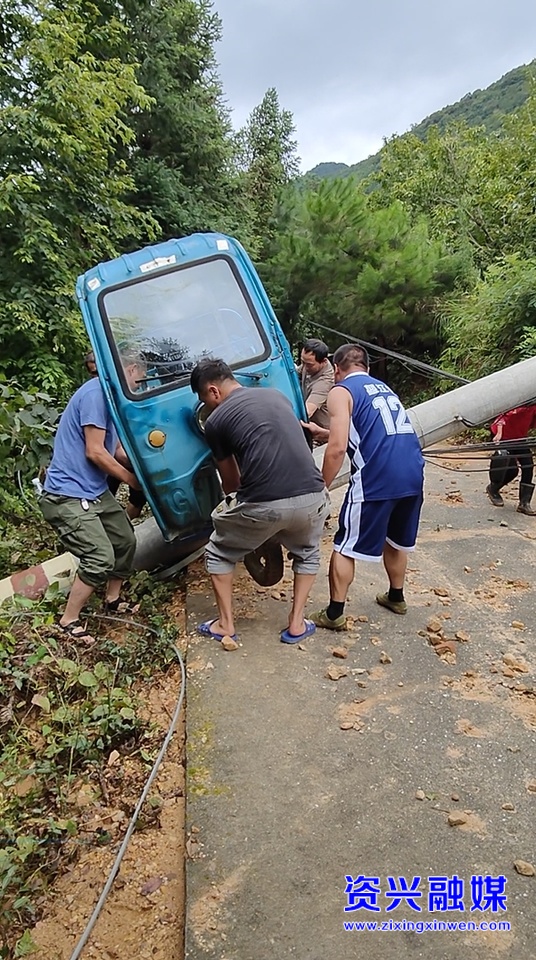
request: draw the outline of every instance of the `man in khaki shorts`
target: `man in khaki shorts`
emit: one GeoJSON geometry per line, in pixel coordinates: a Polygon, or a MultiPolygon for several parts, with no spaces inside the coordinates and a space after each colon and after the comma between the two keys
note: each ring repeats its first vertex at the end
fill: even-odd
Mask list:
{"type": "Polygon", "coordinates": [[[269,388],[243,387],[235,380],[232,370],[223,360],[207,358],[196,365],[191,375],[191,387],[211,411],[205,425],[205,435],[217,463],[225,493],[237,492],[237,503],[229,508],[217,508],[212,515],[214,529],[206,549],[206,568],[211,577],[219,614],[218,618],[201,624],[198,631],[219,641],[225,636],[235,637],[232,603],[232,588],[235,564],[270,539],[276,538],[291,554],[294,574],[294,595],[287,628],[281,634],[282,642],[295,643],[314,632],[315,625],[304,617],[305,605],[320,564],[320,540],[329,506],[329,498],[321,475],[313,460],[299,422],[288,399],[279,391],[269,388]]]}

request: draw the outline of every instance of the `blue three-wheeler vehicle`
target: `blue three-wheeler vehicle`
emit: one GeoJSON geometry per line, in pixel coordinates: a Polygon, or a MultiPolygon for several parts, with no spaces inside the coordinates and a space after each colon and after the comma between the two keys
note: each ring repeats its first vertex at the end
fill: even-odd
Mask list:
{"type": "MultiPolygon", "coordinates": [[[[130,459],[164,539],[188,553],[188,545],[208,539],[211,529],[211,513],[223,496],[216,468],[203,434],[203,407],[190,389],[190,372],[201,358],[209,356],[225,359],[239,383],[255,389],[275,387],[288,396],[299,419],[307,419],[303,399],[290,348],[251,261],[238,241],[219,234],[197,234],[184,239],[167,241],[95,266],[78,279],[77,294],[103,386],[121,442],[130,459]],[[123,367],[140,359],[140,375],[134,393],[127,384],[123,367]]],[[[251,562],[247,567],[260,582],[276,582],[282,573],[282,560],[276,562],[277,575],[251,562]]]]}

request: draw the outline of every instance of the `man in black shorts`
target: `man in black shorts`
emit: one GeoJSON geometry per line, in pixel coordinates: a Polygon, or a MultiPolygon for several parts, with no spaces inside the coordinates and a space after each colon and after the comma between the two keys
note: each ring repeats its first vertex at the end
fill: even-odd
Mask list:
{"type": "Polygon", "coordinates": [[[389,581],[388,591],[377,595],[376,603],[396,614],[407,613],[404,589],[408,553],[414,550],[423,499],[424,462],[417,436],[400,400],[387,384],[370,375],[368,356],[364,347],[346,343],[336,350],[333,358],[336,384],[329,395],[330,430],[322,470],[326,485],[330,486],[341,467],[346,451],[350,460],[350,481],[341,510],[329,572],[330,601],[328,606],[312,615],[316,625],[334,630],[346,630],[345,605],[349,588],[354,578],[356,560],[383,562],[389,581]]]}
{"type": "Polygon", "coordinates": [[[329,506],[329,498],[321,475],[314,462],[299,422],[288,399],[279,391],[268,388],[242,387],[235,379],[231,369],[223,360],[207,358],[196,365],[191,375],[191,387],[211,411],[205,425],[205,435],[216,461],[225,493],[237,492],[237,502],[228,508],[221,504],[212,514],[214,529],[206,549],[206,568],[211,577],[220,616],[197,627],[202,634],[220,640],[225,636],[235,637],[232,603],[232,588],[235,564],[270,539],[275,538],[291,553],[294,573],[294,595],[287,628],[281,634],[281,641],[294,644],[315,631],[314,623],[304,619],[305,605],[320,564],[320,540],[329,506]]]}

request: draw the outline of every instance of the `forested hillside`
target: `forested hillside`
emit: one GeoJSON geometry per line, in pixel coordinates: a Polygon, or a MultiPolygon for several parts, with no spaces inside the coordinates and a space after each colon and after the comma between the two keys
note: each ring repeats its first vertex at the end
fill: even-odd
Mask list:
{"type": "MultiPolygon", "coordinates": [[[[47,460],[59,410],[84,376],[82,357],[89,346],[74,295],[76,277],[92,265],[152,241],[211,229],[236,235],[254,259],[292,345],[306,335],[322,334],[334,348],[344,335],[354,335],[444,365],[472,379],[533,353],[536,345],[536,99],[526,92],[523,70],[512,71],[486,91],[475,93],[453,108],[386,143],[372,179],[299,177],[293,117],[270,88],[241,131],[233,132],[216,69],[213,50],[222,27],[208,0],[133,0],[126,8],[115,0],[40,0],[38,5],[6,0],[0,35],[3,68],[0,72],[0,448],[0,505],[4,519],[0,540],[0,569],[8,569],[28,507],[17,487],[30,492],[29,480],[47,460]],[[343,332],[331,335],[322,329],[326,325],[343,332]]],[[[381,368],[408,399],[447,385],[417,382],[403,367],[381,368]]]]}
{"type": "MultiPolygon", "coordinates": [[[[432,126],[437,126],[442,132],[450,123],[463,122],[470,126],[484,126],[488,132],[499,131],[504,116],[515,112],[526,101],[530,86],[530,69],[525,66],[521,66],[509,72],[486,88],[469,93],[456,103],[445,107],[435,112],[411,128],[411,133],[423,140],[432,126]]],[[[379,152],[351,166],[343,163],[325,162],[318,165],[307,173],[318,178],[354,176],[361,180],[378,170],[381,162],[381,150],[379,152]]]]}

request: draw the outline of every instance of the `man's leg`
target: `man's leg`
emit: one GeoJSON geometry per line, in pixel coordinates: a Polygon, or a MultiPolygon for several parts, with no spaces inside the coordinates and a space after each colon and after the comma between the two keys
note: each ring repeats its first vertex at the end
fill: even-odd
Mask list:
{"type": "Polygon", "coordinates": [[[119,601],[123,579],[115,578],[111,577],[107,582],[105,602],[107,604],[113,604],[119,601]]]}
{"type": "MultiPolygon", "coordinates": [[[[114,552],[98,515],[97,509],[98,504],[91,502],[87,511],[82,508],[81,501],[77,499],[46,494],[41,498],[40,506],[45,518],[57,532],[64,547],[79,559],[79,568],[69,595],[65,610],[60,620],[60,626],[65,627],[76,623],[80,616],[82,608],[97,587],[105,584],[114,567],[114,552]]],[[[89,636],[83,627],[75,626],[72,632],[73,639],[79,636],[85,639],[89,636]]]]}
{"type": "Polygon", "coordinates": [[[212,513],[212,518],[214,529],[205,550],[205,567],[210,576],[218,610],[218,619],[210,624],[210,633],[220,637],[224,635],[233,636],[235,632],[232,605],[232,593],[235,565],[248,553],[256,549],[272,536],[277,528],[277,517],[270,504],[242,503],[238,502],[230,506],[221,503],[212,513]]]}
{"type": "Polygon", "coordinates": [[[292,637],[299,637],[307,633],[308,624],[305,619],[305,607],[320,565],[320,542],[324,527],[325,520],[330,508],[329,496],[325,490],[317,494],[304,495],[290,500],[291,516],[279,533],[282,544],[288,549],[293,562],[294,582],[292,607],[290,611],[287,630],[283,632],[281,639],[285,642],[293,642],[292,637]]]}
{"type": "MultiPolygon", "coordinates": [[[[67,626],[71,623],[79,620],[82,609],[93,593],[96,588],[84,582],[76,575],[72,586],[64,612],[59,622],[62,627],[67,626]]],[[[76,632],[72,635],[76,638],[76,632]]]]}
{"type": "Polygon", "coordinates": [[[352,558],[345,556],[340,553],[333,551],[331,556],[328,576],[330,592],[330,603],[340,603],[345,604],[349,588],[354,579],[355,571],[355,562],[352,558]]]}
{"type": "Polygon", "coordinates": [[[407,497],[393,502],[391,513],[388,524],[386,541],[383,550],[383,563],[389,579],[389,589],[387,593],[378,595],[376,599],[378,604],[389,609],[396,614],[404,614],[408,611],[404,596],[404,587],[407,564],[407,553],[414,550],[417,535],[423,496],[420,494],[413,497],[407,497]]]}
{"type": "Polygon", "coordinates": [[[521,477],[519,487],[519,502],[516,511],[529,516],[535,516],[536,512],[531,505],[531,501],[534,490],[534,486],[532,482],[533,474],[533,459],[531,449],[523,446],[513,447],[511,451],[516,460],[521,470],[521,477]]]}
{"type": "MultiPolygon", "coordinates": [[[[402,593],[404,585],[407,566],[407,553],[401,550],[395,548],[388,543],[384,545],[383,558],[384,565],[389,579],[390,590],[402,593]]],[[[403,596],[397,598],[402,600],[403,596]]]]}
{"type": "Polygon", "coordinates": [[[101,496],[96,508],[105,533],[113,549],[114,557],[114,570],[108,581],[106,592],[106,604],[114,604],[119,600],[122,583],[131,573],[136,544],[135,534],[129,519],[123,508],[117,502],[111,493],[107,491],[101,496]]]}
{"type": "Polygon", "coordinates": [[[339,516],[339,527],[334,539],[335,547],[330,560],[329,575],[330,600],[328,606],[314,615],[313,619],[318,626],[336,630],[346,630],[346,620],[344,610],[349,588],[354,578],[356,559],[380,563],[382,547],[385,539],[389,507],[384,501],[352,502],[347,494],[339,516]]]}
{"type": "Polygon", "coordinates": [[[310,591],[314,583],[316,577],[316,573],[308,574],[294,572],[293,598],[292,605],[289,616],[288,629],[288,633],[294,636],[299,636],[303,634],[305,630],[305,608],[310,591]]]}
{"type": "Polygon", "coordinates": [[[211,579],[219,614],[218,618],[210,627],[211,632],[216,635],[233,637],[235,633],[232,605],[232,594],[234,574],[234,569],[233,572],[217,574],[211,573],[211,579]]]}

